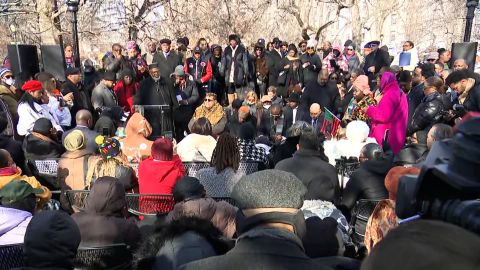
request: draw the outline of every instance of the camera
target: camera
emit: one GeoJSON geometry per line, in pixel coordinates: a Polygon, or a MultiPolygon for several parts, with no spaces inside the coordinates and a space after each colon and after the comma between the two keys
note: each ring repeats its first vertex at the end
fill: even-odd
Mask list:
{"type": "Polygon", "coordinates": [[[62,107],[67,107],[67,105],[62,96],[58,96],[57,99],[58,103],[59,101],[59,106],[62,107]]]}

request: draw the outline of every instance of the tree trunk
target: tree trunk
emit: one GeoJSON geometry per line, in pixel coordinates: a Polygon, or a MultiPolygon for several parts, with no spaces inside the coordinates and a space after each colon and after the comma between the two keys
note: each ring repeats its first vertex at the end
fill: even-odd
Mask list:
{"type": "Polygon", "coordinates": [[[59,22],[57,17],[52,19],[52,15],[56,9],[56,5],[55,0],[38,0],[36,8],[38,15],[39,28],[41,44],[48,45],[59,44],[59,36],[61,31],[59,22]]]}
{"type": "Polygon", "coordinates": [[[363,37],[362,36],[362,29],[364,25],[360,13],[359,1],[355,1],[355,2],[352,7],[352,19],[351,23],[352,29],[352,40],[357,46],[357,48],[360,48],[363,37]]]}

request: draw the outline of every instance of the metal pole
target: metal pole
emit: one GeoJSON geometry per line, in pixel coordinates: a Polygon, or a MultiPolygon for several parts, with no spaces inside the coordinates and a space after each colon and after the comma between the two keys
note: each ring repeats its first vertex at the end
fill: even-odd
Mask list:
{"type": "Polygon", "coordinates": [[[74,52],[74,57],[75,67],[80,68],[80,60],[79,45],[77,27],[77,11],[73,11],[72,22],[72,32],[73,36],[74,52]]]}
{"type": "Polygon", "coordinates": [[[467,5],[466,3],[467,10],[466,21],[464,37],[464,42],[470,42],[471,37],[471,33],[472,29],[473,21],[475,14],[475,10],[478,5],[479,0],[467,0],[467,5]]]}

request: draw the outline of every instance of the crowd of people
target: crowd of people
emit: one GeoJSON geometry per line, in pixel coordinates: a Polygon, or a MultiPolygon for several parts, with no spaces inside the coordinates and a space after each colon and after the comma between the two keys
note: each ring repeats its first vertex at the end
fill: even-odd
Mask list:
{"type": "MultiPolygon", "coordinates": [[[[406,41],[400,54],[391,57],[378,41],[367,42],[361,50],[350,39],[342,46],[325,41],[320,48],[314,40],[303,40],[296,44],[273,38],[271,42],[260,38],[254,46],[246,47],[238,35],[232,34],[225,49],[202,38],[190,49],[188,38],[179,38],[173,51],[171,40],[149,41],[143,54],[135,40],[123,45],[115,43],[102,60],[102,67],[97,68],[87,59],[80,68],[75,66],[70,45],[66,47],[65,82],[44,71],[20,81],[8,66],[0,67],[0,245],[23,244],[25,267],[72,269],[78,247],[98,247],[125,243],[134,256],[130,266],[140,269],[323,269],[449,269],[453,262],[463,263],[467,270],[478,268],[480,263],[474,252],[480,241],[478,236],[458,226],[430,220],[413,221],[402,224],[395,211],[400,179],[406,175],[420,175],[424,168],[450,162],[438,150],[446,141],[453,153],[468,148],[478,157],[480,109],[480,76],[470,70],[464,58],[451,61],[451,52],[442,48],[421,59],[413,42],[406,41]],[[175,204],[173,210],[152,220],[127,213],[126,197],[129,193],[170,195],[175,204]],[[69,190],[89,190],[83,209],[72,206],[64,193],[69,190]],[[35,160],[59,160],[56,176],[39,174],[35,160]],[[356,217],[361,200],[376,201],[366,219],[356,217]],[[209,164],[191,176],[184,165],[188,163],[209,164]],[[244,163],[257,163],[258,171],[247,175],[239,166],[244,163]],[[423,262],[402,258],[416,258],[414,246],[422,251],[423,262]],[[345,173],[348,164],[353,164],[351,172],[345,173]],[[229,198],[233,204],[215,198],[229,198]]],[[[479,159],[473,160],[463,173],[470,175],[479,159]]]]}

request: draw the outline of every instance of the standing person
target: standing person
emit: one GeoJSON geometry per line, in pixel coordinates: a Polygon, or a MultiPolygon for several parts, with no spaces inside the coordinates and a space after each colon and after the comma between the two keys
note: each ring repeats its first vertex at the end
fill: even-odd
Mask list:
{"type": "Polygon", "coordinates": [[[222,60],[223,73],[227,85],[228,95],[228,100],[230,105],[235,98],[244,99],[244,89],[248,82],[247,78],[249,73],[248,64],[248,53],[247,51],[241,42],[239,36],[235,34],[229,35],[229,46],[225,48],[222,60]]]}
{"type": "Polygon", "coordinates": [[[211,55],[210,48],[208,42],[205,38],[201,37],[197,42],[196,47],[199,47],[201,51],[201,54],[202,58],[210,59],[210,53],[211,55]]]}
{"type": "MultiPolygon", "coordinates": [[[[65,73],[67,78],[65,82],[61,88],[61,92],[63,96],[67,96],[69,93],[73,93],[73,104],[69,104],[71,113],[72,115],[76,115],[78,111],[83,109],[91,111],[92,107],[89,92],[85,91],[81,83],[82,79],[81,70],[78,68],[68,68],[65,73]]],[[[72,125],[76,124],[73,120],[72,125]]]]}
{"type": "Polygon", "coordinates": [[[172,112],[178,108],[178,103],[173,88],[173,84],[169,84],[170,80],[164,80],[165,74],[161,74],[160,69],[158,64],[153,64],[149,66],[150,73],[150,77],[144,80],[140,83],[139,90],[134,98],[134,105],[168,105],[169,109],[145,108],[144,116],[152,126],[152,136],[155,138],[160,136],[167,132],[173,131],[173,117],[172,112]]]}
{"type": "Polygon", "coordinates": [[[330,54],[329,54],[323,59],[322,64],[322,69],[328,70],[329,74],[335,73],[342,72],[346,74],[348,71],[348,62],[345,56],[346,55],[343,55],[341,50],[339,46],[335,46],[330,54]]]}
{"type": "Polygon", "coordinates": [[[55,121],[47,109],[41,105],[48,103],[48,98],[39,81],[34,80],[30,80],[25,83],[22,87],[22,89],[25,93],[19,101],[18,107],[18,111],[19,119],[17,127],[17,133],[21,136],[25,136],[30,134],[36,121],[41,118],[46,118],[51,121],[52,126],[58,131],[63,131],[59,123],[55,121]]]}
{"type": "Polygon", "coordinates": [[[381,92],[383,96],[377,106],[369,106],[365,111],[372,121],[371,136],[375,138],[379,144],[382,144],[387,128],[390,132],[388,142],[392,149],[394,154],[398,153],[405,143],[406,133],[408,118],[408,105],[406,96],[399,87],[395,77],[395,74],[391,72],[384,72],[381,78],[380,85],[381,92]]]}
{"type": "Polygon", "coordinates": [[[351,72],[359,68],[361,64],[360,61],[359,57],[356,52],[356,46],[351,40],[347,40],[344,45],[344,55],[348,63],[348,70],[351,72]]]}
{"type": "Polygon", "coordinates": [[[147,43],[147,49],[146,53],[142,56],[144,60],[145,60],[147,65],[149,65],[153,63],[155,54],[157,53],[157,45],[155,41],[153,40],[149,40],[147,43]]]}
{"type": "Polygon", "coordinates": [[[240,155],[237,140],[228,133],[224,133],[219,138],[215,149],[212,156],[211,167],[199,170],[196,175],[200,182],[205,188],[206,192],[209,197],[230,197],[233,188],[244,174],[238,171],[240,160],[240,155]]]}
{"type": "Polygon", "coordinates": [[[368,106],[377,104],[377,101],[376,101],[368,83],[368,77],[365,75],[360,75],[353,83],[353,96],[348,106],[343,120],[347,122],[352,121],[358,120],[363,121],[370,124],[370,119],[364,111],[368,106]]]}
{"type": "Polygon", "coordinates": [[[444,66],[442,67],[447,70],[450,69],[449,65],[451,58],[451,52],[445,49],[446,48],[441,48],[437,50],[437,51],[439,55],[438,63],[444,66]]]}
{"type": "Polygon", "coordinates": [[[222,104],[225,104],[226,99],[225,92],[226,85],[225,84],[225,78],[221,75],[222,65],[221,60],[222,62],[222,47],[214,43],[211,47],[212,52],[210,56],[210,61],[212,68],[212,77],[209,83],[210,83],[209,87],[210,91],[211,91],[217,95],[217,101],[222,104]]]}
{"type": "Polygon", "coordinates": [[[332,43],[329,41],[323,41],[321,49],[322,55],[322,61],[331,53],[333,49],[332,47],[332,43]]]}
{"type": "Polygon", "coordinates": [[[199,94],[197,88],[197,84],[188,77],[185,72],[183,66],[177,66],[174,73],[169,76],[174,77],[175,84],[174,87],[179,106],[177,110],[174,114],[175,130],[175,139],[179,142],[185,137],[184,133],[188,131],[188,124],[193,115],[194,111],[194,106],[200,102],[199,94]]]}
{"type": "Polygon", "coordinates": [[[273,40],[273,48],[271,52],[269,53],[268,58],[268,78],[269,78],[268,82],[268,86],[278,86],[278,80],[279,74],[281,71],[283,67],[282,68],[281,64],[283,57],[283,55],[280,50],[281,42],[279,38],[275,37],[273,40]]]}
{"type": "Polygon", "coordinates": [[[73,53],[73,49],[72,45],[69,44],[64,47],[64,52],[66,68],[71,68],[75,67],[75,63],[73,53]]]}
{"type": "Polygon", "coordinates": [[[139,88],[139,83],[135,81],[133,75],[133,71],[129,69],[126,69],[121,72],[119,80],[116,83],[113,89],[118,99],[118,105],[123,108],[124,112],[133,112],[133,100],[139,88]]]}
{"type": "Polygon", "coordinates": [[[329,79],[328,71],[323,69],[322,69],[319,74],[316,80],[309,83],[305,88],[300,101],[301,107],[306,113],[310,107],[314,103],[318,103],[322,108],[326,108],[332,112],[333,112],[334,106],[335,96],[334,94],[336,91],[338,96],[338,91],[335,84],[328,83],[329,79]]]}
{"type": "Polygon", "coordinates": [[[195,47],[193,51],[193,56],[186,60],[184,68],[185,72],[189,74],[193,79],[195,83],[200,99],[204,98],[206,93],[209,92],[208,84],[212,76],[212,67],[208,56],[202,56],[202,51],[200,47],[195,47]]]}
{"type": "Polygon", "coordinates": [[[134,72],[136,81],[140,81],[146,77],[148,73],[148,66],[145,60],[142,58],[140,48],[136,43],[135,41],[129,41],[127,44],[127,49],[129,65],[134,72]]]}
{"type": "Polygon", "coordinates": [[[374,89],[377,83],[376,80],[379,73],[382,68],[390,66],[390,61],[388,52],[383,50],[379,49],[380,41],[371,41],[365,45],[365,48],[372,51],[364,58],[364,72],[369,78],[370,85],[371,89],[374,89]]]}
{"type": "Polygon", "coordinates": [[[265,54],[265,48],[263,43],[257,43],[254,48],[254,54],[253,58],[255,74],[255,89],[260,95],[260,97],[267,94],[266,92],[268,81],[269,68],[268,65],[267,57],[265,54]]]}
{"type": "Polygon", "coordinates": [[[169,85],[174,85],[169,75],[174,72],[176,66],[183,64],[182,59],[177,53],[171,50],[171,40],[166,38],[160,40],[160,44],[161,50],[154,55],[153,63],[158,65],[159,72],[164,82],[169,85]]]}
{"type": "Polygon", "coordinates": [[[300,58],[302,63],[304,78],[304,84],[306,85],[312,81],[316,80],[318,78],[318,74],[322,67],[322,62],[319,57],[315,52],[316,43],[312,40],[309,40],[306,44],[306,51],[304,54],[300,55],[300,58]]]}
{"type": "Polygon", "coordinates": [[[112,72],[105,72],[102,79],[98,85],[93,90],[91,99],[94,110],[99,114],[110,111],[115,107],[118,107],[118,100],[113,88],[115,81],[115,74],[112,72]]]}
{"type": "Polygon", "coordinates": [[[418,53],[417,49],[412,41],[405,41],[402,48],[402,52],[401,52],[396,56],[391,64],[393,66],[399,66],[403,68],[403,70],[405,70],[413,72],[415,68],[419,62],[418,53]]]}
{"type": "Polygon", "coordinates": [[[122,53],[123,49],[121,45],[117,43],[112,44],[112,49],[111,53],[107,53],[103,58],[102,60],[105,71],[110,71],[116,73],[117,78],[120,78],[120,72],[129,66],[128,62],[126,58],[122,53]]]}
{"type": "Polygon", "coordinates": [[[6,68],[0,68],[0,97],[8,108],[8,112],[9,112],[12,118],[13,123],[16,127],[18,120],[17,106],[19,98],[15,86],[15,79],[13,74],[11,70],[6,68]]]}
{"type": "Polygon", "coordinates": [[[413,82],[415,85],[409,93],[407,94],[409,118],[409,125],[411,125],[412,118],[414,113],[416,109],[420,104],[425,96],[424,94],[425,82],[428,78],[435,76],[434,65],[430,63],[424,63],[416,67],[414,71],[413,82]]]}
{"type": "Polygon", "coordinates": [[[286,57],[282,61],[283,70],[286,74],[285,78],[285,82],[282,81],[280,85],[283,86],[278,89],[279,95],[285,99],[292,93],[300,93],[303,87],[304,83],[303,68],[302,63],[298,56],[298,50],[294,44],[290,44],[288,47],[288,53],[286,57]]]}

